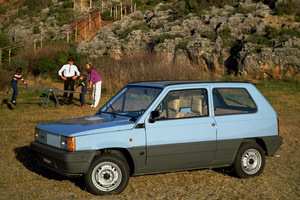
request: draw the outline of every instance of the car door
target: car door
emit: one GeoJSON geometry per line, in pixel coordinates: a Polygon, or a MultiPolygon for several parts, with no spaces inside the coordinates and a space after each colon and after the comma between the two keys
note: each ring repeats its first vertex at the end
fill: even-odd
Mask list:
{"type": "Polygon", "coordinates": [[[156,119],[145,122],[147,146],[147,151],[146,168],[148,172],[158,172],[188,169],[193,169],[211,166],[214,156],[216,148],[216,128],[214,119],[210,114],[208,88],[205,87],[200,89],[176,90],[170,91],[154,110],[160,114],[156,119]]]}

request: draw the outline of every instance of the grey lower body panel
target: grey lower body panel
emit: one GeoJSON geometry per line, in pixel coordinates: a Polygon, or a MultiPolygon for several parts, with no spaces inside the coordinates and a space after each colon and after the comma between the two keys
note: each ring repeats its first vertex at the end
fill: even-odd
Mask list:
{"type": "Polygon", "coordinates": [[[86,173],[97,151],[86,151],[70,152],[61,150],[35,141],[31,143],[30,147],[35,157],[41,165],[52,170],[57,173],[66,176],[78,176],[86,173]]]}
{"type": "Polygon", "coordinates": [[[277,136],[262,137],[263,140],[266,146],[267,150],[267,156],[273,156],[279,148],[281,146],[283,139],[282,137],[277,135],[277,136]]]}

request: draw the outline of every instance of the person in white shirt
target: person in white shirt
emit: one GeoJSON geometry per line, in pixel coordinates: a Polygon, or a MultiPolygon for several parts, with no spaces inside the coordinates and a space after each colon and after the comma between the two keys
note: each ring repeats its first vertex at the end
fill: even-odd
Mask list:
{"type": "MultiPolygon", "coordinates": [[[[79,75],[80,77],[80,73],[75,65],[74,64],[73,66],[74,60],[71,56],[68,60],[68,64],[62,66],[62,68],[58,71],[58,75],[64,80],[64,90],[74,91],[75,80],[79,75]]],[[[72,104],[73,100],[73,93],[70,93],[69,95],[68,102],[66,102],[68,94],[69,93],[65,92],[63,94],[63,102],[65,103],[72,104]]]]}

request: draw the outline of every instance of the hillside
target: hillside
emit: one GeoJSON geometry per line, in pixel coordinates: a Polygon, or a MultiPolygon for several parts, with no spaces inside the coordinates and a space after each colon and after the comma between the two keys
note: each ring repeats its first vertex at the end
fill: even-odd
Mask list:
{"type": "MultiPolygon", "coordinates": [[[[299,79],[300,56],[300,2],[293,0],[267,1],[248,0],[240,1],[225,1],[227,5],[218,1],[202,1],[188,0],[174,1],[170,0],[154,1],[147,0],[143,1],[132,1],[138,3],[138,11],[132,13],[108,26],[101,26],[98,32],[91,33],[92,41],[85,40],[83,36],[77,46],[77,52],[86,54],[91,57],[96,58],[104,56],[119,59],[128,55],[139,54],[147,52],[159,54],[163,54],[169,62],[182,63],[207,72],[214,72],[221,75],[234,74],[248,78],[263,79],[299,79]],[[262,2],[272,2],[267,5],[262,2]]],[[[71,24],[86,17],[89,13],[75,10],[71,1],[44,1],[42,5],[31,8],[33,0],[28,1],[8,1],[11,3],[1,4],[1,9],[5,8],[7,12],[0,12],[3,21],[0,25],[1,33],[7,36],[14,43],[31,40],[37,37],[44,37],[47,41],[62,40],[66,41],[68,36],[67,32],[72,28],[71,24]]],[[[101,10],[98,1],[94,1],[92,10],[101,10]]],[[[106,17],[109,12],[103,12],[102,19],[106,17]]]]}
{"type": "Polygon", "coordinates": [[[199,68],[205,71],[210,71],[222,74],[233,73],[247,77],[256,79],[263,78],[273,78],[278,79],[293,78],[299,78],[300,56],[300,24],[286,17],[273,15],[274,11],[268,6],[261,3],[252,3],[251,1],[239,2],[235,7],[226,5],[221,8],[210,7],[200,15],[193,13],[186,15],[180,14],[186,5],[176,4],[159,4],[155,8],[144,13],[140,12],[135,12],[122,20],[114,23],[110,27],[99,30],[98,35],[90,42],[81,42],[76,50],[95,56],[108,55],[117,59],[129,54],[138,53],[149,51],[157,53],[163,53],[168,57],[169,61],[182,62],[199,68]]]}

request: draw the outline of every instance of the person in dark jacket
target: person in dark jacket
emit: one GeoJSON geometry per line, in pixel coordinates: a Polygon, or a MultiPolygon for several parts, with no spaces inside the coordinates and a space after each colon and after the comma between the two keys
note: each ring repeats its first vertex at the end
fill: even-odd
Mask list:
{"type": "Polygon", "coordinates": [[[13,92],[11,103],[15,106],[17,106],[16,101],[18,94],[18,90],[17,83],[18,85],[18,80],[20,80],[24,83],[26,87],[28,86],[27,82],[24,80],[22,76],[23,70],[22,68],[18,68],[16,71],[16,72],[12,78],[11,82],[10,84],[14,91],[13,92]]]}

